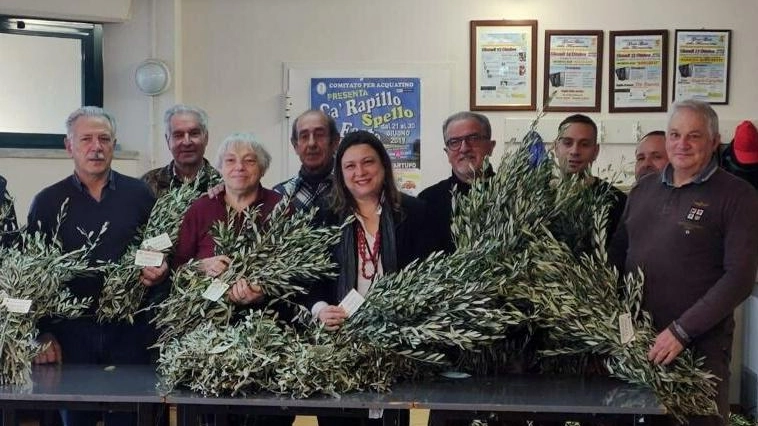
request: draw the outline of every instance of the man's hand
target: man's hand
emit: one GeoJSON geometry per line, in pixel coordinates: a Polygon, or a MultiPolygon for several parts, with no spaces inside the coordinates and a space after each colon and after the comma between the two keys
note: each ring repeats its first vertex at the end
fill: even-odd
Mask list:
{"type": "Polygon", "coordinates": [[[234,284],[227,292],[228,299],[233,303],[239,305],[247,305],[255,303],[259,301],[263,298],[264,294],[261,287],[256,284],[248,284],[247,279],[241,278],[234,283],[234,284]]]}
{"type": "Polygon", "coordinates": [[[37,355],[33,360],[33,364],[39,364],[62,363],[62,352],[61,347],[56,338],[50,333],[44,333],[37,337],[39,345],[46,346],[44,350],[37,355]]]}
{"type": "Polygon", "coordinates": [[[225,185],[223,182],[213,187],[210,187],[207,192],[207,196],[211,199],[213,199],[220,195],[225,189],[225,185]]]}
{"type": "Polygon", "coordinates": [[[228,256],[222,255],[206,258],[201,260],[200,264],[200,268],[204,271],[207,276],[213,277],[217,277],[225,272],[228,268],[231,263],[231,259],[228,256]]]}
{"type": "Polygon", "coordinates": [[[318,319],[322,322],[327,330],[334,331],[338,329],[344,322],[347,317],[347,314],[343,308],[339,306],[332,305],[328,305],[319,311],[318,315],[318,319]]]}
{"type": "Polygon", "coordinates": [[[151,287],[164,281],[168,274],[169,269],[167,263],[165,259],[159,267],[148,266],[141,269],[139,279],[142,284],[147,287],[151,287]]]}
{"type": "Polygon", "coordinates": [[[665,329],[657,336],[653,345],[649,351],[647,356],[649,361],[651,361],[655,364],[660,364],[667,365],[670,363],[683,351],[684,347],[674,335],[667,329],[665,329]]]}

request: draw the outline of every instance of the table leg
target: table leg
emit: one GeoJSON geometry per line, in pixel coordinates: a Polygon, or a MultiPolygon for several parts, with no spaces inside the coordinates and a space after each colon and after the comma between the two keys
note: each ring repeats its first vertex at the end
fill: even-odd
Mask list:
{"type": "Polygon", "coordinates": [[[16,424],[16,419],[15,410],[8,408],[6,408],[2,410],[2,425],[5,426],[15,426],[16,424]]]}

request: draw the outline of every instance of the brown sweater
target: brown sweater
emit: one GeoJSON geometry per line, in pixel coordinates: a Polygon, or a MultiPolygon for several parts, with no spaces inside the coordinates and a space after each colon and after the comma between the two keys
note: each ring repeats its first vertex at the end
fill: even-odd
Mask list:
{"type": "Polygon", "coordinates": [[[711,164],[696,182],[677,188],[663,182],[660,175],[651,175],[643,179],[631,190],[622,219],[611,248],[611,255],[617,264],[623,264],[625,271],[633,271],[640,267],[645,277],[643,307],[652,314],[655,326],[659,330],[669,327],[684,344],[715,328],[728,333],[733,329],[732,311],[751,293],[758,264],[758,192],[746,182],[731,175],[711,164]],[[670,327],[675,320],[679,327],[670,327]]]}

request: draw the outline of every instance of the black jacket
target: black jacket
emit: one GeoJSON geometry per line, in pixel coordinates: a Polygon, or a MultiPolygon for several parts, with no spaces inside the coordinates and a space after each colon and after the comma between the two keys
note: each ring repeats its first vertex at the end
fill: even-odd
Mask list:
{"type": "MultiPolygon", "coordinates": [[[[382,237],[382,246],[381,253],[383,270],[385,274],[398,271],[416,259],[424,259],[433,249],[433,242],[428,221],[426,204],[420,200],[402,193],[401,198],[400,211],[395,211],[388,205],[383,206],[380,230],[382,237]],[[387,228],[387,224],[393,229],[391,233],[387,228]]],[[[324,301],[331,305],[337,305],[357,283],[357,248],[354,234],[359,222],[355,221],[343,229],[341,240],[332,251],[334,262],[339,266],[339,277],[335,280],[320,281],[312,285],[307,304],[309,308],[319,301],[324,301]]],[[[343,219],[332,213],[330,223],[342,223],[343,219]]]]}

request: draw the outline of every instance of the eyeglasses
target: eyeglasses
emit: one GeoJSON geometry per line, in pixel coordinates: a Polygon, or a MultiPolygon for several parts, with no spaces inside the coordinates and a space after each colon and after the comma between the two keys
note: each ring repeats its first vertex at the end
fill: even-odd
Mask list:
{"type": "Polygon", "coordinates": [[[458,151],[462,146],[464,142],[470,146],[476,145],[482,142],[487,141],[486,137],[475,133],[475,134],[466,135],[461,137],[457,137],[448,139],[445,143],[446,147],[450,150],[454,151],[458,151]]]}

